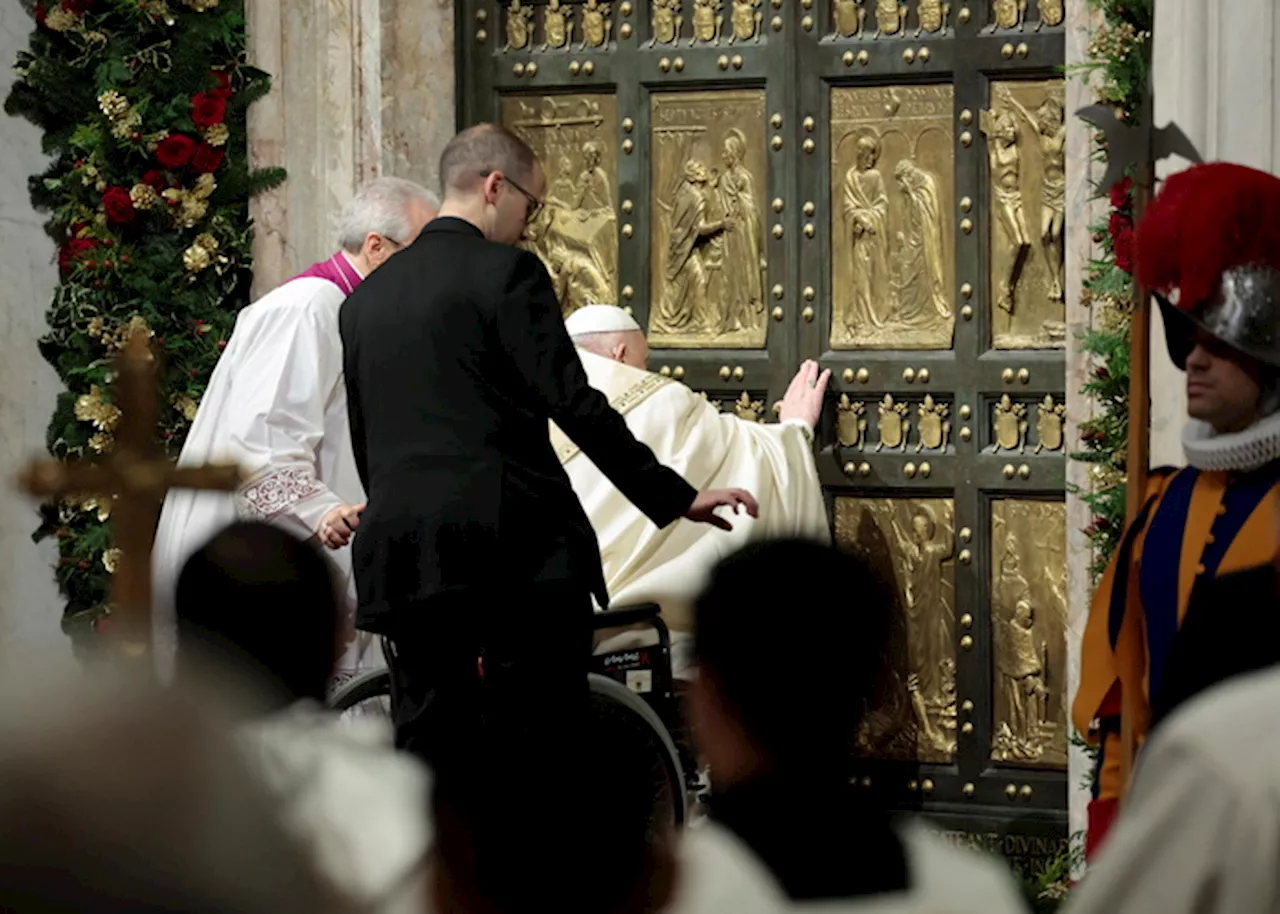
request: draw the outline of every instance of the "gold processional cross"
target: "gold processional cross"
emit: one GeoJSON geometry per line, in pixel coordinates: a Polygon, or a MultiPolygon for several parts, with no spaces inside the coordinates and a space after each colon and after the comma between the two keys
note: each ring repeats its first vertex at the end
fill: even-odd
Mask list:
{"type": "Polygon", "coordinates": [[[21,472],[19,484],[28,493],[44,497],[114,497],[112,516],[116,546],[122,553],[112,580],[112,624],[109,635],[123,655],[133,659],[148,658],[152,635],[151,610],[152,587],[151,554],[161,503],[169,489],[233,491],[242,481],[242,473],[236,465],[208,465],[178,468],[154,442],[158,410],[155,376],[156,360],[150,349],[148,331],[137,327],[116,361],[116,403],[122,414],[111,453],[96,461],[73,461],[43,460],[30,463],[21,472]]]}

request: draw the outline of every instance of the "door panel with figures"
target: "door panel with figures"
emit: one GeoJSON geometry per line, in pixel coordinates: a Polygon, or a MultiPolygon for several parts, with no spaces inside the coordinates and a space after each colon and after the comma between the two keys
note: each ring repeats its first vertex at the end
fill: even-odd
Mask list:
{"type": "Polygon", "coordinates": [[[838,545],[864,554],[895,582],[899,605],[889,674],[859,736],[855,777],[899,806],[922,807],[970,835],[1017,832],[1027,840],[1001,845],[1013,857],[1046,857],[1064,836],[1066,755],[1063,281],[1063,0],[545,0],[459,0],[461,124],[500,119],[531,142],[548,170],[547,202],[527,242],[549,267],[566,313],[596,300],[627,306],[649,333],[653,369],[682,381],[746,421],[767,421],[802,358],[818,359],[834,376],[816,452],[838,545]]]}

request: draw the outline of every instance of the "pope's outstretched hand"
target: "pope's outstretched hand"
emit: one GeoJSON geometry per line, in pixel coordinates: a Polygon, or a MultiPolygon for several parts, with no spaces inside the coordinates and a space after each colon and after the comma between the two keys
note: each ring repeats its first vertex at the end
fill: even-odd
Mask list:
{"type": "Polygon", "coordinates": [[[707,490],[698,493],[683,517],[696,522],[710,524],[724,530],[732,530],[732,523],[714,513],[717,508],[724,506],[732,507],[735,514],[739,513],[744,507],[751,518],[759,517],[759,506],[754,496],[746,490],[734,488],[728,489],[707,490]]]}

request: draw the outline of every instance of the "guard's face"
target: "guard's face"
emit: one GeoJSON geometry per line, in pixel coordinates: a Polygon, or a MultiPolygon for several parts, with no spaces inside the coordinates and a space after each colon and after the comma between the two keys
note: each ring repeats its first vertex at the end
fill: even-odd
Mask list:
{"type": "Polygon", "coordinates": [[[1259,420],[1259,403],[1261,395],[1260,368],[1256,362],[1237,352],[1206,333],[1201,332],[1196,337],[1195,344],[1186,360],[1186,388],[1188,403],[1188,413],[1191,417],[1208,423],[1219,433],[1241,432],[1259,420]]]}

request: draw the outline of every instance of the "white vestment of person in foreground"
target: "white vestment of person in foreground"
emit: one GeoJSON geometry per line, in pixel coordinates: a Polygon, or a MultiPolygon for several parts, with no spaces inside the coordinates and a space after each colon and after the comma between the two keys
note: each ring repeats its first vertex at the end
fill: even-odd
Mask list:
{"type": "Polygon", "coordinates": [[[787,910],[796,914],[1029,914],[1015,877],[1007,863],[1002,859],[986,853],[952,845],[930,831],[923,822],[907,821],[897,828],[906,854],[910,884],[904,891],[856,898],[793,902],[787,910]]]}
{"type": "Polygon", "coordinates": [[[1069,894],[1064,911],[1072,914],[1271,914],[1280,910],[1280,744],[1280,671],[1274,668],[1228,680],[1196,697],[1170,716],[1144,746],[1125,805],[1111,833],[1079,885],[1069,894]]]}
{"type": "MultiPolygon", "coordinates": [[[[648,602],[658,603],[673,634],[676,675],[687,675],[687,635],[691,630],[691,604],[712,565],[752,539],[797,536],[830,542],[830,530],[807,427],[800,421],[765,425],[722,413],[715,406],[679,382],[578,349],[590,385],[605,394],[636,437],[652,449],[659,461],[679,473],[698,491],[738,487],[749,491],[759,500],[759,519],[742,514],[729,516],[734,529],[726,532],[708,525],[678,522],[658,530],[553,423],[552,442],[597,535],[612,607],[648,602]]],[[[598,646],[597,651],[621,650],[646,642],[642,631],[613,636],[598,646]]]]}
{"type": "Polygon", "coordinates": [[[386,914],[422,914],[426,905],[425,863],[432,839],[429,773],[413,756],[395,751],[388,722],[372,715],[341,719],[316,704],[301,702],[285,710],[242,726],[238,739],[252,770],[277,801],[280,820],[287,831],[307,849],[315,868],[361,910],[386,914]]]}
{"type": "MultiPolygon", "coordinates": [[[[227,347],[214,370],[178,462],[180,467],[217,462],[236,462],[249,478],[236,493],[172,490],[165,499],[153,549],[154,637],[160,676],[170,678],[176,645],[174,591],[184,562],[216,533],[235,520],[258,520],[277,524],[303,539],[313,536],[327,511],[342,504],[363,504],[365,497],[352,452],[342,371],[342,347],[337,322],[339,309],[349,290],[325,278],[306,275],[283,284],[241,312],[227,347]]],[[[357,668],[382,664],[376,640],[351,628],[347,652],[337,666],[339,678],[353,676],[357,668]]],[[[339,595],[351,609],[355,596],[349,548],[324,553],[334,563],[339,595]]],[[[359,276],[340,252],[345,267],[359,283],[359,276]]]]}

